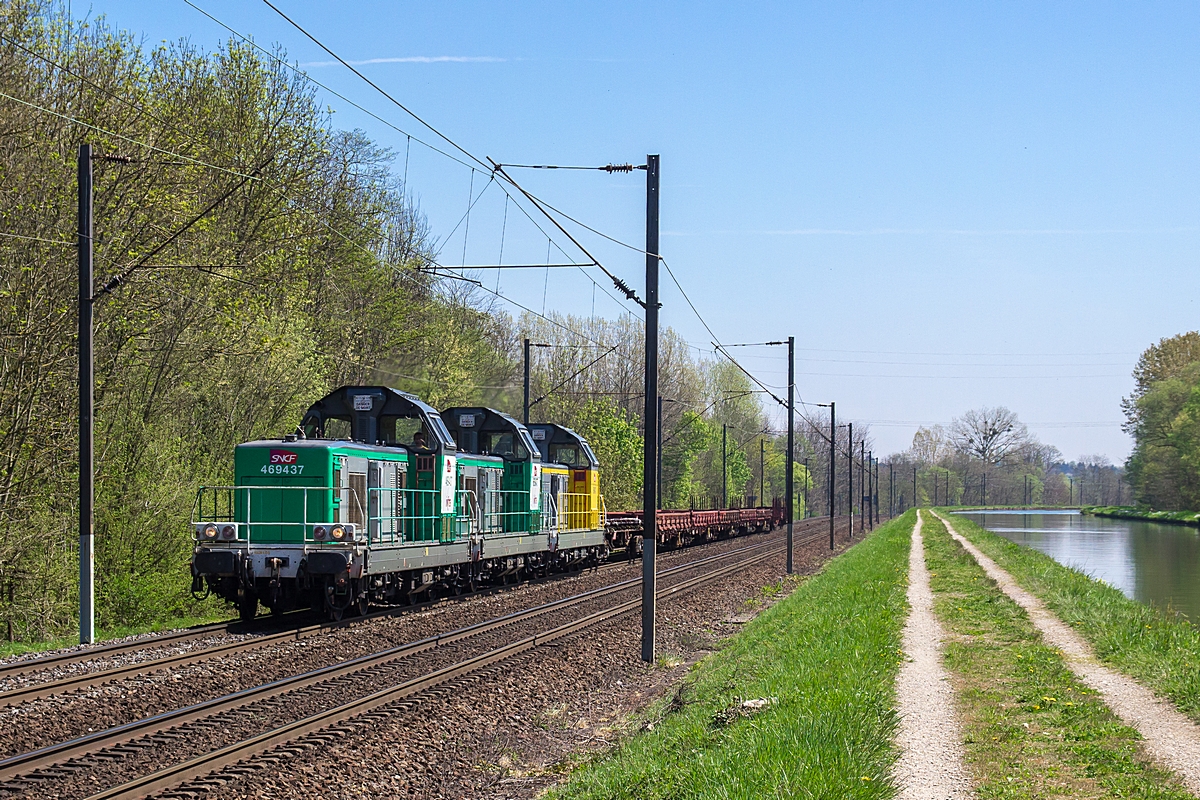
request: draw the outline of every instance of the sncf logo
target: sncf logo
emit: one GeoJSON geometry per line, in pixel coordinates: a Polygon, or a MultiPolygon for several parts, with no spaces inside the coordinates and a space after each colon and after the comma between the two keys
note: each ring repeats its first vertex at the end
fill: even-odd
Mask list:
{"type": "Polygon", "coordinates": [[[291,451],[276,449],[271,449],[269,464],[295,464],[298,458],[298,454],[291,451]]]}

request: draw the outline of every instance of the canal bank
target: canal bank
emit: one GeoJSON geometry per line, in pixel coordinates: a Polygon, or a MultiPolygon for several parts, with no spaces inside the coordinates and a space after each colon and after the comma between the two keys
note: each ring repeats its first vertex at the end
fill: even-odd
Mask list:
{"type": "Polygon", "coordinates": [[[1060,563],[1116,588],[1133,600],[1200,621],[1200,535],[1192,528],[1142,520],[1099,517],[1062,510],[1024,510],[1017,511],[961,511],[953,513],[953,519],[966,519],[995,534],[1048,556],[1060,563]]]}
{"type": "Polygon", "coordinates": [[[1134,678],[1195,721],[1200,721],[1200,629],[1185,616],[1163,606],[1154,606],[1132,599],[1110,582],[1095,579],[1077,568],[1068,567],[1044,553],[981,527],[967,515],[950,515],[960,533],[1010,574],[1023,588],[1037,596],[1060,619],[1086,640],[1100,661],[1134,678]]]}
{"type": "Polygon", "coordinates": [[[1193,511],[1156,511],[1149,509],[1126,506],[1097,506],[1081,508],[1082,513],[1094,516],[1133,520],[1139,520],[1177,525],[1200,526],[1200,513],[1193,511]]]}
{"type": "MultiPolygon", "coordinates": [[[[938,516],[923,511],[926,558],[935,598],[935,610],[946,631],[945,660],[963,729],[964,747],[977,797],[1030,798],[1063,797],[1118,798],[1190,798],[1176,776],[1152,762],[1142,750],[1141,736],[1130,726],[1122,722],[1093,688],[1081,682],[1056,644],[1048,641],[1030,614],[985,572],[983,567],[951,534],[938,516]]],[[[944,514],[961,532],[968,524],[952,515],[944,514]]]]}

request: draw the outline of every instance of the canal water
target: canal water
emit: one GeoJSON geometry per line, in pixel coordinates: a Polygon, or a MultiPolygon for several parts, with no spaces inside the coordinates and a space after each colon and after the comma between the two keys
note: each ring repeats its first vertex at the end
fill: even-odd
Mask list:
{"type": "Polygon", "coordinates": [[[1087,516],[1071,511],[984,511],[960,514],[983,527],[1015,542],[1043,552],[1063,564],[1076,568],[1117,588],[1133,599],[1180,612],[1200,623],[1200,531],[1195,527],[1087,516]]]}

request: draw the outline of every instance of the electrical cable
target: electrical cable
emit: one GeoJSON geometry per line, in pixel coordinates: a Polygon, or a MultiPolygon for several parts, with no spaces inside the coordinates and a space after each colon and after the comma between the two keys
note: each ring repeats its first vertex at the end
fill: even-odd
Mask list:
{"type": "Polygon", "coordinates": [[[645,302],[638,297],[635,291],[603,265],[556,220],[542,208],[538,199],[528,192],[519,184],[496,162],[492,161],[494,173],[498,173],[514,187],[519,191],[561,231],[587,257],[610,278],[616,288],[628,298],[645,308],[645,302]]]}
{"type": "Polygon", "coordinates": [[[261,180],[261,178],[249,175],[166,150],[158,147],[105,129],[79,119],[21,99],[0,91],[0,96],[20,104],[116,139],[166,155],[181,159],[186,162],[250,180],[261,180]]]}
{"type": "MultiPolygon", "coordinates": [[[[278,64],[288,69],[376,120],[407,137],[410,142],[414,141],[434,151],[467,168],[475,168],[471,165],[437,147],[407,132],[390,122],[318,81],[296,66],[281,59],[275,54],[257,44],[254,40],[242,34],[203,9],[190,0],[183,0],[191,7],[216,24],[220,26],[245,43],[253,47],[278,64]]],[[[518,206],[529,220],[546,236],[546,232],[518,202],[518,206]]],[[[450,142],[455,148],[467,154],[470,159],[483,166],[482,162],[455,143],[450,142]]],[[[516,198],[502,184],[498,184],[505,193],[507,197],[515,202],[516,198]]],[[[620,301],[601,286],[600,289],[614,301],[620,305],[620,301]]],[[[289,19],[290,24],[299,29],[309,38],[314,38],[295,23],[289,19]]],[[[405,172],[407,193],[408,152],[406,147],[405,172]]],[[[581,269],[580,271],[592,282],[594,287],[599,285],[581,269]]],[[[439,132],[435,131],[442,138],[450,140],[439,132]]],[[[411,116],[425,124],[424,121],[414,115],[411,116]]],[[[600,235],[610,238],[593,229],[589,228],[600,235]]],[[[356,70],[350,68],[356,74],[361,74],[356,70]]],[[[566,255],[560,246],[559,251],[566,255]]],[[[328,52],[324,45],[319,45],[328,52]]],[[[406,108],[399,106],[408,113],[406,108]]],[[[367,81],[370,85],[375,86],[371,82],[367,81]]],[[[343,60],[335,55],[338,60],[343,60]]],[[[432,126],[426,126],[433,130],[432,126]]],[[[578,224],[583,224],[574,220],[578,224]]],[[[391,99],[388,95],[383,94],[391,99]]]]}
{"type": "Polygon", "coordinates": [[[469,159],[477,163],[486,172],[488,166],[404,105],[325,45],[303,27],[289,17],[269,0],[263,0],[264,3],[311,41],[415,120],[469,159]]]}
{"type": "MultiPolygon", "coordinates": [[[[468,158],[486,170],[487,166],[478,158],[427,122],[346,61],[297,22],[289,17],[269,0],[262,0],[265,4],[312,42],[399,108],[468,158]]],[[[541,208],[537,199],[518,185],[496,162],[491,162],[493,173],[498,171],[549,219],[598,267],[611,279],[618,290],[625,294],[627,298],[644,305],[633,290],[598,261],[568,232],[541,208]]],[[[189,0],[184,1],[200,10],[189,0]]]]}
{"type": "Polygon", "coordinates": [[[529,403],[530,408],[544,400],[550,395],[554,393],[579,375],[610,354],[617,350],[617,346],[614,345],[568,377],[534,400],[529,403]]]}
{"type": "Polygon", "coordinates": [[[0,232],[0,237],[31,241],[75,247],[78,243],[77,241],[63,240],[57,240],[39,237],[0,232]]]}
{"type": "MultiPolygon", "coordinates": [[[[0,93],[2,95],[17,102],[48,114],[65,119],[70,122],[84,126],[105,134],[110,135],[135,145],[139,146],[176,158],[180,159],[184,162],[190,163],[206,167],[222,172],[245,178],[247,180],[255,179],[259,180],[263,180],[265,185],[268,185],[282,196],[296,201],[297,199],[294,195],[280,187],[273,185],[273,181],[266,180],[257,175],[258,170],[252,175],[248,176],[234,170],[225,168],[197,159],[150,145],[144,142],[117,134],[79,120],[68,115],[64,115],[47,108],[0,93]]],[[[592,346],[600,347],[605,346],[600,343],[583,334],[548,317],[543,314],[539,314],[531,309],[509,298],[504,296],[498,291],[487,290],[486,287],[481,287],[495,296],[542,319],[551,324],[575,336],[579,336],[587,341],[591,342],[592,346]]],[[[328,230],[344,239],[348,242],[374,257],[378,258],[377,254],[371,252],[360,244],[332,226],[327,220],[322,219],[309,209],[304,208],[302,204],[298,204],[297,208],[307,215],[311,217],[328,230]]],[[[116,98],[121,101],[140,111],[150,117],[155,119],[165,127],[170,128],[186,135],[188,134],[175,126],[155,116],[137,104],[127,100],[126,98],[120,97],[89,81],[81,76],[76,76],[104,93],[116,98]]],[[[49,59],[32,52],[33,51],[27,51],[32,55],[37,57],[49,64],[69,74],[75,75],[69,69],[49,59]]],[[[189,5],[191,5],[203,14],[232,32],[245,40],[241,35],[224,25],[195,5],[189,2],[189,5]]],[[[396,274],[412,279],[416,278],[403,269],[399,269],[394,265],[389,265],[396,274]]],[[[167,241],[154,250],[150,255],[158,252],[178,236],[183,231],[178,231],[167,241]]],[[[0,234],[9,238],[18,238],[30,240],[40,240],[38,237],[34,237],[20,236],[16,234],[0,234]]],[[[64,240],[41,240],[49,243],[65,245],[71,245],[75,243],[64,240]]],[[[517,205],[531,222],[540,229],[536,222],[518,202],[517,205]]],[[[378,367],[359,363],[360,366],[367,369],[373,369],[383,371],[378,367]]],[[[407,376],[397,373],[389,373],[400,377],[404,377],[410,379],[416,379],[415,376],[407,376]]],[[[465,276],[457,275],[452,273],[448,277],[462,279],[466,279],[465,276]]],[[[481,191],[480,195],[476,197],[472,205],[473,206],[487,189],[485,185],[485,189],[481,191]]],[[[508,199],[516,199],[511,197],[511,194],[505,191],[506,197],[506,207],[508,199]]],[[[212,208],[210,207],[200,214],[202,216],[206,215],[212,208]]],[[[584,273],[585,276],[592,280],[593,288],[597,286],[596,282],[584,273]]],[[[117,279],[118,284],[125,276],[120,274],[117,279]]],[[[194,220],[184,227],[184,231],[196,221],[194,220]]],[[[601,287],[609,297],[615,301],[616,299],[601,287]]],[[[233,191],[233,190],[221,197],[221,201],[233,191]]],[[[238,187],[234,187],[235,190],[245,183],[245,179],[238,187]]],[[[618,349],[615,346],[609,350],[610,352],[618,349]]],[[[494,175],[488,185],[490,186],[494,179],[494,175]]],[[[416,138],[406,133],[405,135],[411,138],[416,138]]],[[[439,266],[435,261],[431,261],[435,266],[439,266]]],[[[498,387],[478,387],[481,388],[500,388],[498,387]]],[[[419,143],[428,145],[418,139],[419,143]]],[[[381,263],[387,264],[380,258],[381,263]]],[[[563,252],[560,246],[558,251],[563,252]]],[[[276,57],[275,61],[280,61],[276,57]]],[[[192,138],[189,134],[187,138],[192,138]]],[[[583,265],[573,265],[577,267],[583,265]]],[[[223,278],[229,276],[219,276],[223,278]]],[[[157,284],[162,282],[155,281],[157,284]]],[[[387,122],[381,119],[379,120],[387,122]]],[[[469,214],[469,208],[467,214],[469,214]]]]}
{"type": "MultiPolygon", "coordinates": [[[[552,221],[559,230],[571,240],[586,255],[593,260],[594,266],[598,267],[605,272],[608,277],[613,280],[615,286],[625,292],[627,296],[641,304],[635,293],[618,278],[614,275],[589,253],[573,236],[554,220],[552,216],[545,210],[548,208],[574,223],[606,239],[638,252],[645,253],[645,251],[622,242],[587,225],[548,204],[544,208],[538,198],[527,192],[508,175],[500,169],[505,178],[511,182],[514,187],[521,191],[532,204],[545,216],[552,221]]],[[[230,27],[196,5],[188,0],[184,0],[193,8],[214,22],[220,25],[243,41],[246,42],[267,55],[277,62],[289,67],[322,88],[390,127],[406,136],[410,146],[413,138],[419,143],[443,155],[445,155],[463,166],[471,167],[467,164],[436,147],[402,130],[343,96],[339,93],[335,92],[296,68],[289,65],[284,62],[272,53],[263,49],[251,40],[230,27]]],[[[178,158],[184,161],[249,179],[256,179],[256,177],[248,176],[230,169],[225,168],[180,154],[167,151],[149,144],[125,137],[121,135],[89,124],[77,119],[11,96],[0,92],[0,96],[4,96],[11,100],[64,119],[79,125],[90,128],[99,132],[163,154],[178,158]]],[[[484,167],[482,162],[456,143],[451,140],[435,128],[392,97],[330,50],[303,28],[288,17],[281,11],[267,0],[263,1],[287,21],[299,30],[306,36],[353,72],[424,126],[472,160],[484,167]]],[[[581,335],[582,338],[589,339],[577,332],[550,319],[543,314],[538,314],[530,309],[502,295],[497,291],[488,290],[497,297],[511,303],[516,306],[530,312],[543,319],[575,335],[581,335]]],[[[712,335],[712,329],[708,326],[684,291],[668,265],[668,271],[676,285],[687,300],[693,311],[709,331],[712,335]]],[[[70,74],[70,70],[30,51],[28,52],[62,69],[70,74]]],[[[614,169],[611,164],[609,167],[589,168],[592,169],[600,169],[610,171],[630,171],[625,169],[614,169]]],[[[721,353],[727,358],[734,362],[744,372],[753,379],[751,375],[726,353],[721,353]]],[[[450,274],[446,277],[455,277],[465,280],[469,280],[465,276],[455,275],[452,271],[447,270],[450,274]]],[[[710,352],[689,343],[687,345],[701,352],[710,352]]],[[[506,199],[506,207],[508,199],[516,199],[505,189],[506,199]]],[[[532,220],[527,211],[522,207],[523,213],[536,225],[536,221],[532,220]]],[[[407,177],[408,150],[406,148],[406,159],[405,172],[407,177]]],[[[131,104],[136,108],[151,116],[148,112],[134,104],[131,104]]],[[[322,220],[321,220],[330,230],[336,230],[322,220]]],[[[472,204],[472,207],[482,195],[482,190],[480,194],[472,204]]],[[[71,244],[68,242],[50,242],[61,244],[71,244]]],[[[288,192],[280,191],[285,196],[290,196],[288,192]]],[[[464,217],[469,218],[470,207],[468,211],[464,217]]],[[[16,234],[6,234],[11,237],[16,238],[16,234]]],[[[581,272],[583,272],[583,265],[578,265],[581,272]]],[[[594,280],[592,280],[594,288],[598,286],[594,280]]],[[[311,216],[316,216],[311,212],[307,212],[311,216]]],[[[349,239],[339,232],[335,231],[345,238],[349,239]]],[[[407,274],[401,270],[398,274],[407,274]]],[[[609,294],[610,298],[617,300],[609,294]]],[[[494,166],[499,169],[499,164],[494,166]]],[[[666,265],[665,258],[662,262],[666,265]]],[[[175,127],[168,124],[167,127],[175,127]]],[[[519,202],[517,207],[521,208],[519,202]]],[[[607,290],[604,290],[607,295],[607,290]]]]}

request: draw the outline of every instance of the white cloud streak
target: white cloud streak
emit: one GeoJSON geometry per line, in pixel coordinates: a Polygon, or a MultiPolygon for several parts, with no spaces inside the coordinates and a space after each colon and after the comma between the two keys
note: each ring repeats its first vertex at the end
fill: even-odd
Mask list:
{"type": "MultiPolygon", "coordinates": [[[[438,63],[492,63],[507,62],[506,58],[483,56],[409,56],[405,57],[386,57],[347,61],[351,66],[360,66],[378,64],[403,63],[419,63],[423,64],[438,63]]],[[[340,62],[331,60],[301,63],[300,67],[320,67],[337,66],[340,62]]]]}

